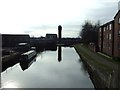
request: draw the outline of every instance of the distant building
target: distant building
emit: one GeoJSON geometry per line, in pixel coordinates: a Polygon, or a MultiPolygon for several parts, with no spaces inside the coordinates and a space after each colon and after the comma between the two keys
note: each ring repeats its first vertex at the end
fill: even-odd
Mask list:
{"type": "Polygon", "coordinates": [[[30,36],[26,34],[2,34],[2,47],[14,47],[19,43],[29,43],[30,41],[30,36]]]}
{"type": "Polygon", "coordinates": [[[26,43],[19,43],[15,46],[17,46],[16,50],[20,52],[25,52],[30,50],[30,44],[26,43]]]}
{"type": "Polygon", "coordinates": [[[46,34],[46,39],[56,39],[57,38],[57,34],[46,34]]]}
{"type": "Polygon", "coordinates": [[[119,57],[120,59],[120,9],[115,16],[114,19],[114,55],[115,57],[119,57]]]}

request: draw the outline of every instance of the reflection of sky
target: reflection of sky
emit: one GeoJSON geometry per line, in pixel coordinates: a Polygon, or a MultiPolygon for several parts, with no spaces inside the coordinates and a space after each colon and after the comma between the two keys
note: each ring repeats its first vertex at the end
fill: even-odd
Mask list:
{"type": "Polygon", "coordinates": [[[10,80],[10,81],[7,82],[3,84],[3,88],[16,88],[21,87],[17,85],[19,84],[15,81],[10,80]]]}
{"type": "MultiPolygon", "coordinates": [[[[75,26],[77,25],[81,26],[85,20],[90,20],[93,22],[97,22],[97,20],[100,20],[102,24],[103,23],[112,20],[117,11],[118,0],[68,0],[25,0],[0,0],[0,13],[1,11],[0,18],[0,33],[26,33],[30,32],[30,34],[34,34],[34,36],[38,36],[38,34],[43,35],[44,29],[46,29],[50,31],[51,33],[55,33],[56,32],[52,32],[51,29],[57,29],[57,26],[60,24],[66,26],[72,26],[76,31],[76,27],[78,31],[80,28],[75,26]],[[35,28],[38,28],[39,26],[39,33],[38,30],[37,32],[35,28]],[[34,31],[35,30],[35,33],[34,31]]],[[[74,34],[75,31],[72,32],[74,33],[69,34],[75,36],[76,34],[76,33],[74,34]]],[[[69,33],[68,31],[67,33],[69,33]]]]}
{"type": "Polygon", "coordinates": [[[18,64],[12,67],[12,69],[8,68],[6,73],[6,71],[5,71],[1,74],[2,76],[2,86],[7,87],[12,87],[35,88],[89,88],[93,87],[93,86],[87,74],[82,71],[81,68],[81,63],[78,62],[79,58],[79,57],[76,53],[73,48],[69,49],[70,48],[62,48],[62,61],[60,62],[58,62],[57,58],[57,51],[47,51],[42,53],[42,57],[40,54],[36,59],[36,63],[35,61],[29,68],[24,71],[22,71],[20,66],[18,64]]]}

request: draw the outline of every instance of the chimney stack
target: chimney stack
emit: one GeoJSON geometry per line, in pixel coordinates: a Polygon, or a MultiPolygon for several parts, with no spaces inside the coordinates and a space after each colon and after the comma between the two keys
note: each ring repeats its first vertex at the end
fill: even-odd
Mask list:
{"type": "Polygon", "coordinates": [[[62,26],[60,24],[58,27],[58,38],[61,39],[62,35],[62,26]]]}

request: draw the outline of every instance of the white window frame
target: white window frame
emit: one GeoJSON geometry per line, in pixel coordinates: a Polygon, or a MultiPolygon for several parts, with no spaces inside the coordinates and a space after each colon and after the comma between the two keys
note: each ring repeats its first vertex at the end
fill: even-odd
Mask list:
{"type": "Polygon", "coordinates": [[[118,35],[120,35],[120,30],[118,30],[118,35]]]}
{"type": "Polygon", "coordinates": [[[104,33],[105,31],[105,26],[104,28],[104,33]]]}
{"type": "Polygon", "coordinates": [[[106,36],[107,39],[109,39],[108,34],[106,36]]]}
{"type": "Polygon", "coordinates": [[[101,28],[100,27],[99,32],[101,32],[101,28]]]}
{"type": "Polygon", "coordinates": [[[109,40],[111,40],[112,39],[112,35],[110,33],[109,35],[109,40]]]}
{"type": "Polygon", "coordinates": [[[112,24],[109,24],[109,30],[113,29],[112,28],[112,24]]]}

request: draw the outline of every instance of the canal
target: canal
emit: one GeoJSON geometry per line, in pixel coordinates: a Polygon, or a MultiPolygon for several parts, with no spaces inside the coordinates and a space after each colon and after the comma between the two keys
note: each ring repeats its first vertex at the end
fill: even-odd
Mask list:
{"type": "Polygon", "coordinates": [[[11,67],[7,68],[6,70],[1,73],[1,78],[2,88],[94,88],[94,85],[93,85],[91,80],[90,79],[86,69],[85,68],[79,56],[73,47],[57,47],[57,50],[48,50],[50,49],[45,50],[42,52],[38,52],[36,57],[33,61],[29,67],[25,67],[25,63],[23,66],[22,63],[17,63],[11,67]]]}

